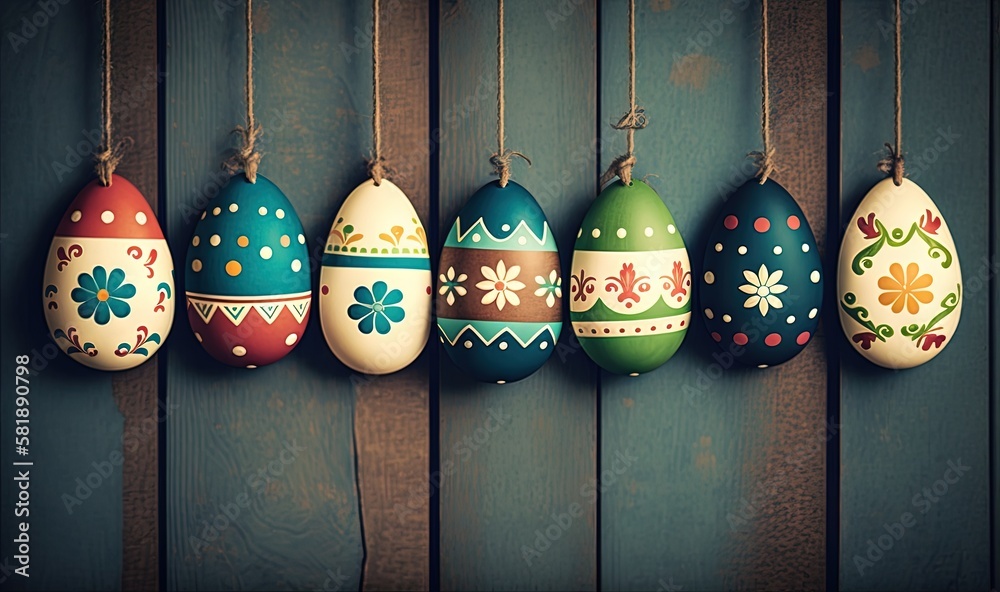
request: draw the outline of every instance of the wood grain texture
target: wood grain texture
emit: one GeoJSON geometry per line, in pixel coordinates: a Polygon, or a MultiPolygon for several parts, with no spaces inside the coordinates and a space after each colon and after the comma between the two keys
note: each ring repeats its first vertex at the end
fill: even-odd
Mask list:
{"type": "MultiPolygon", "coordinates": [[[[175,590],[258,589],[359,589],[364,554],[355,473],[353,437],[354,395],[349,374],[334,358],[313,321],[295,351],[279,363],[251,371],[226,368],[209,359],[195,341],[179,306],[167,376],[167,402],[174,407],[167,423],[167,491],[168,587],[175,590]]],[[[365,49],[371,12],[361,3],[313,1],[305,2],[255,2],[255,47],[256,115],[263,128],[261,173],[276,183],[290,199],[305,227],[315,282],[325,238],[340,202],[365,177],[364,162],[370,139],[370,51],[365,49]]],[[[230,130],[244,121],[245,29],[242,3],[171,0],[167,4],[166,187],[172,241],[177,259],[182,261],[197,217],[225,179],[218,168],[236,141],[230,130]]]]}
{"type": "MultiPolygon", "coordinates": [[[[992,338],[991,343],[990,387],[991,397],[991,439],[992,481],[991,488],[992,510],[992,560],[991,583],[992,590],[1000,588],[1000,369],[1000,302],[1000,269],[995,268],[991,274],[991,306],[990,313],[992,338]]],[[[993,0],[991,18],[992,51],[991,58],[991,78],[992,82],[991,143],[992,166],[991,181],[991,230],[992,240],[990,260],[995,264],[1000,263],[1000,74],[996,71],[1000,62],[1000,0],[993,0]]]]}
{"type": "MultiPolygon", "coordinates": [[[[112,385],[116,404],[123,417],[122,512],[122,573],[121,588],[125,590],[159,590],[159,498],[158,494],[159,452],[158,432],[162,416],[158,403],[158,355],[139,367],[129,371],[114,374],[112,385]]],[[[117,170],[140,190],[155,212],[158,204],[158,86],[161,81],[157,61],[157,13],[155,0],[128,1],[118,0],[112,3],[113,27],[112,36],[114,93],[112,107],[115,118],[114,132],[118,137],[132,137],[135,144],[117,170]]]]}
{"type": "MultiPolygon", "coordinates": [[[[621,590],[819,589],[824,586],[826,395],[825,327],[803,353],[784,365],[762,371],[740,367],[717,351],[699,320],[694,322],[679,353],[659,370],[634,378],[602,374],[602,469],[614,471],[618,454],[634,456],[633,464],[609,480],[601,502],[602,587],[621,590]]],[[[699,275],[706,237],[724,200],[756,170],[745,154],[760,147],[759,3],[722,0],[696,3],[637,1],[638,98],[649,119],[648,127],[636,133],[638,178],[646,177],[668,205],[688,246],[695,276],[699,275]]],[[[774,176],[800,202],[822,251],[825,247],[825,172],[826,38],[824,2],[770,1],[772,110],[778,172],[774,176]]],[[[615,122],[627,106],[626,2],[602,3],[602,122],[615,122]]],[[[623,150],[624,135],[601,127],[604,165],[623,150]]]]}
{"type": "MultiPolygon", "coordinates": [[[[989,3],[974,1],[918,4],[908,10],[903,25],[903,137],[907,174],[935,200],[955,237],[964,279],[962,318],[952,343],[929,364],[897,373],[876,367],[857,355],[843,338],[839,343],[842,363],[841,532],[840,582],[843,590],[987,589],[990,577],[989,490],[989,299],[988,276],[996,273],[989,259],[989,174],[990,50],[989,3]],[[916,522],[888,551],[869,550],[907,512],[916,522]],[[951,461],[970,467],[953,485],[942,481],[951,461]]],[[[892,3],[849,0],[843,4],[842,102],[843,164],[842,220],[845,227],[862,197],[883,175],[875,169],[884,142],[892,139],[893,87],[892,3]]]]}
{"type": "MultiPolygon", "coordinates": [[[[583,491],[595,475],[595,371],[566,329],[561,342],[544,368],[524,381],[504,386],[476,384],[442,354],[440,388],[440,554],[441,589],[447,590],[585,590],[596,588],[596,503],[583,491]],[[580,511],[564,528],[553,519],[575,507],[580,511]],[[550,528],[555,541],[543,534],[550,528]]],[[[593,195],[596,171],[594,133],[596,94],[596,2],[509,1],[506,6],[506,146],[529,155],[534,166],[514,162],[512,178],[530,191],[544,209],[557,240],[565,273],[578,225],[593,195]]],[[[491,180],[489,158],[496,147],[496,2],[441,1],[440,42],[440,237],[450,228],[460,207],[477,188],[491,180]]]]}
{"type": "Polygon", "coordinates": [[[0,5],[0,65],[0,195],[0,273],[9,280],[0,283],[0,351],[0,373],[4,378],[0,457],[3,463],[0,558],[0,584],[4,589],[61,590],[106,590],[122,586],[122,470],[117,466],[104,477],[95,473],[91,489],[84,485],[77,496],[78,479],[86,481],[94,468],[122,450],[123,421],[112,395],[112,375],[86,368],[63,355],[49,338],[40,301],[43,266],[57,222],[79,190],[94,177],[92,156],[100,124],[101,13],[90,2],[56,4],[59,10],[49,17],[35,1],[24,0],[0,5]],[[13,575],[16,487],[10,463],[24,458],[14,456],[13,385],[15,355],[31,356],[30,459],[36,463],[31,469],[30,528],[31,559],[30,580],[13,575]],[[64,504],[63,494],[81,501],[70,503],[71,515],[64,504]]]}
{"type": "MultiPolygon", "coordinates": [[[[428,590],[430,559],[429,552],[429,370],[428,357],[425,353],[406,369],[389,376],[362,378],[356,381],[354,428],[365,543],[364,590],[428,590]]],[[[382,134],[387,160],[395,172],[391,177],[410,199],[423,221],[429,224],[429,70],[428,8],[422,0],[381,0],[381,10],[382,134]]]]}

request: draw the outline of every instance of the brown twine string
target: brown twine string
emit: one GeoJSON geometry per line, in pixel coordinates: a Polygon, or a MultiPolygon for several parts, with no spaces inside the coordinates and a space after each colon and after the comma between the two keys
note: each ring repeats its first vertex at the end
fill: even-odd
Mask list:
{"type": "Polygon", "coordinates": [[[494,168],[493,174],[499,175],[499,183],[501,187],[506,187],[510,177],[510,164],[514,157],[518,157],[524,159],[530,167],[531,163],[529,158],[521,152],[505,149],[504,142],[505,131],[504,126],[505,111],[504,90],[504,0],[498,0],[498,6],[497,13],[498,17],[497,66],[497,85],[498,89],[497,100],[497,136],[498,150],[491,156],[490,161],[494,168]]]}
{"type": "Polygon", "coordinates": [[[878,169],[884,173],[892,176],[895,185],[900,186],[905,172],[904,159],[901,148],[902,131],[901,106],[902,79],[901,72],[901,0],[895,0],[895,98],[894,115],[895,148],[887,142],[885,146],[889,154],[878,163],[878,169]]]}
{"type": "Polygon", "coordinates": [[[636,161],[634,154],[634,131],[646,127],[647,122],[644,110],[636,105],[636,64],[634,4],[634,0],[629,0],[628,10],[629,74],[629,111],[612,127],[617,130],[626,130],[626,152],[614,159],[609,167],[601,177],[600,182],[601,187],[617,175],[624,185],[631,185],[632,179],[632,170],[636,161]]]}
{"type": "Polygon", "coordinates": [[[253,33],[252,0],[246,0],[246,9],[245,13],[246,23],[247,70],[245,91],[247,108],[246,125],[236,127],[233,132],[239,135],[241,139],[241,146],[235,155],[224,163],[226,170],[233,174],[241,170],[252,184],[256,182],[257,169],[262,155],[255,150],[255,143],[262,133],[262,129],[259,123],[255,120],[253,106],[253,33]]]}
{"type": "Polygon", "coordinates": [[[381,152],[381,112],[380,89],[380,69],[379,56],[380,52],[379,35],[380,23],[379,0],[373,0],[373,55],[372,59],[373,73],[373,152],[372,156],[367,162],[368,172],[375,185],[379,186],[382,180],[390,171],[381,152]]]}
{"type": "Polygon", "coordinates": [[[763,185],[767,180],[768,176],[776,170],[773,160],[775,151],[771,143],[769,81],[768,60],[768,17],[767,0],[762,0],[761,62],[761,83],[762,91],[761,114],[761,131],[763,147],[763,151],[752,151],[748,155],[756,160],[758,169],[756,174],[760,179],[759,183],[763,185]]]}
{"type": "Polygon", "coordinates": [[[113,173],[123,158],[125,153],[132,145],[132,139],[127,137],[120,140],[115,144],[112,140],[111,77],[111,25],[110,0],[105,0],[103,24],[104,28],[103,45],[102,100],[102,115],[103,131],[102,144],[95,155],[96,161],[95,170],[102,185],[107,187],[111,186],[113,173]]]}

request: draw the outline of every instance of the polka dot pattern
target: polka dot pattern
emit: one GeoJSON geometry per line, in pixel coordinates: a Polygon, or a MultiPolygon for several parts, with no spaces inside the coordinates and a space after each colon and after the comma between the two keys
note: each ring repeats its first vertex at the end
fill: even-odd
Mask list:
{"type": "Polygon", "coordinates": [[[708,236],[702,269],[714,272],[714,282],[700,281],[700,300],[702,308],[713,310],[714,316],[703,315],[708,335],[721,335],[720,347],[724,350],[734,344],[744,348],[739,361],[753,367],[770,367],[783,363],[802,350],[796,338],[803,332],[814,333],[817,319],[809,313],[822,300],[820,263],[808,223],[794,199],[774,181],[750,180],[730,196],[708,236]]]}
{"type": "MultiPolygon", "coordinates": [[[[286,197],[265,177],[259,175],[255,185],[238,176],[220,191],[206,210],[207,216],[197,224],[189,246],[187,271],[194,279],[188,282],[187,289],[200,294],[226,296],[261,296],[302,293],[310,290],[309,269],[302,269],[308,256],[305,238],[301,225],[286,197]],[[298,261],[296,268],[304,273],[290,273],[294,261],[298,261]]],[[[284,339],[286,333],[275,339],[284,339]]]]}

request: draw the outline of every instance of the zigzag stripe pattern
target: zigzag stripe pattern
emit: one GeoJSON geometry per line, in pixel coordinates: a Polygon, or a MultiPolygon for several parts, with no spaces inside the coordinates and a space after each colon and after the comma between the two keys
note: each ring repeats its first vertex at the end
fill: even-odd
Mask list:
{"type": "Polygon", "coordinates": [[[294,299],[277,302],[267,302],[259,304],[244,301],[230,302],[221,302],[205,301],[187,294],[187,306],[194,308],[200,318],[207,324],[217,312],[221,312],[234,326],[238,326],[245,320],[251,309],[255,309],[268,325],[273,324],[283,309],[287,308],[297,322],[301,323],[308,312],[311,301],[310,297],[294,299]]]}
{"type": "MultiPolygon", "coordinates": [[[[534,333],[527,341],[523,341],[512,331],[508,328],[504,328],[491,338],[487,339],[474,327],[470,324],[467,324],[458,332],[454,338],[441,338],[452,346],[454,346],[466,332],[471,332],[476,335],[481,342],[487,346],[491,345],[495,341],[504,334],[508,334],[512,336],[522,348],[527,348],[543,333],[548,332],[553,341],[556,341],[556,336],[550,325],[547,324],[534,333]]],[[[439,331],[447,337],[445,330],[438,324],[439,331]]]]}
{"type": "Polygon", "coordinates": [[[529,236],[538,243],[539,246],[544,246],[548,237],[549,229],[547,222],[543,222],[543,231],[541,239],[534,233],[523,219],[506,238],[502,239],[496,237],[490,233],[481,217],[473,224],[463,232],[461,217],[458,217],[455,224],[457,241],[460,243],[474,230],[479,226],[482,231],[491,241],[499,243],[508,241],[518,234],[519,229],[523,227],[529,236]]]}

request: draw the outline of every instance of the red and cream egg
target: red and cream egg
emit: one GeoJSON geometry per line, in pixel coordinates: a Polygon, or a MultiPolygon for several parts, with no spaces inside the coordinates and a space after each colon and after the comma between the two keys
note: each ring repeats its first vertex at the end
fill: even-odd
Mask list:
{"type": "Polygon", "coordinates": [[[102,370],[125,370],[142,364],[157,351],[169,334],[174,312],[174,272],[171,254],[152,209],[137,188],[123,177],[114,174],[108,187],[94,179],[79,193],[63,216],[53,238],[46,262],[43,283],[43,302],[46,321],[54,341],[73,359],[87,366],[102,370]]]}

